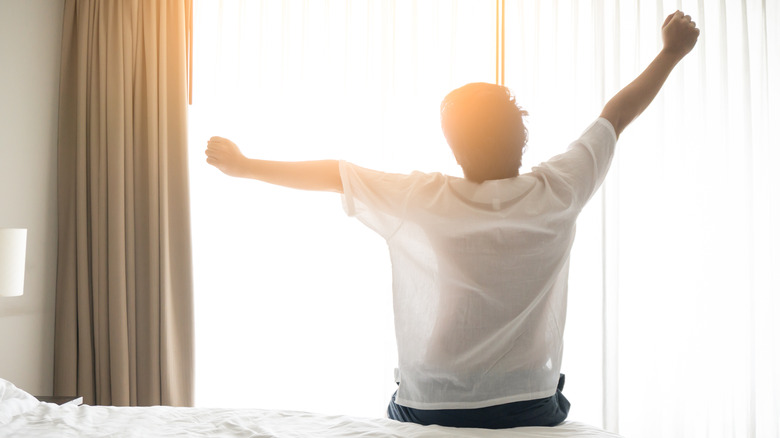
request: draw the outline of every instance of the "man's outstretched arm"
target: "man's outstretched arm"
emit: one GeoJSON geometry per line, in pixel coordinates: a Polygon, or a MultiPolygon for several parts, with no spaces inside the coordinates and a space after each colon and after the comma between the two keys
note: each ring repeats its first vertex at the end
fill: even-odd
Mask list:
{"type": "Polygon", "coordinates": [[[329,191],[343,193],[338,161],[334,160],[287,162],[250,159],[244,156],[233,142],[221,137],[213,137],[209,140],[206,152],[207,162],[228,175],[236,177],[251,178],[277,185],[306,190],[329,191]]]}
{"type": "Polygon", "coordinates": [[[625,128],[629,124],[645,110],[660,90],[670,73],[679,61],[693,49],[699,35],[699,30],[689,16],[684,14],[679,10],[667,17],[662,27],[663,47],[661,51],[645,70],[632,82],[616,94],[604,107],[601,116],[611,122],[618,136],[625,128]]]}

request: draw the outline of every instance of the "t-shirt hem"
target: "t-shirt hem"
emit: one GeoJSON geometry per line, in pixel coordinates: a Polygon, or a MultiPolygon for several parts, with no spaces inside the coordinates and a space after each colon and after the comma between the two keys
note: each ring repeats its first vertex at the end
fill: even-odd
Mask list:
{"type": "Polygon", "coordinates": [[[474,402],[434,402],[430,403],[407,400],[397,396],[395,402],[399,405],[415,409],[428,410],[457,409],[477,409],[516,402],[527,401],[546,398],[550,397],[556,393],[557,388],[553,388],[555,389],[519,395],[510,396],[474,402]]]}

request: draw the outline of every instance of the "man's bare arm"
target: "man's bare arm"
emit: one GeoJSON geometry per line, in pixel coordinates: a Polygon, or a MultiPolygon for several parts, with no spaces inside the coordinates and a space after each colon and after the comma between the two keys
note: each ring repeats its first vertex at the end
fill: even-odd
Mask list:
{"type": "Polygon", "coordinates": [[[680,60],[691,51],[695,44],[699,35],[699,30],[689,16],[685,15],[679,10],[667,17],[662,27],[663,47],[661,51],[645,70],[632,82],[616,94],[604,107],[601,116],[609,121],[613,126],[618,137],[625,127],[629,124],[645,110],[658,93],[670,73],[680,60]]]}
{"type": "Polygon", "coordinates": [[[343,193],[338,161],[334,160],[287,162],[251,159],[244,156],[233,142],[221,137],[213,137],[209,140],[206,152],[208,163],[230,176],[256,179],[269,183],[304,190],[329,191],[343,193]]]}

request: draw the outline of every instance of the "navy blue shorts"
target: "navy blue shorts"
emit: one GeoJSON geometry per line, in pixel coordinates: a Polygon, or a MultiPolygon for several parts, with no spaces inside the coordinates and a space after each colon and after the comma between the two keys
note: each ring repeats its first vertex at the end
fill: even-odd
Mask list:
{"type": "Polygon", "coordinates": [[[570,407],[570,403],[561,392],[565,382],[565,376],[561,373],[556,393],[548,398],[517,402],[473,409],[453,409],[431,410],[417,409],[399,405],[395,403],[397,390],[393,395],[389,404],[387,412],[389,418],[397,421],[417,423],[423,425],[437,424],[443,426],[477,428],[500,429],[527,426],[555,426],[566,420],[570,407]]]}

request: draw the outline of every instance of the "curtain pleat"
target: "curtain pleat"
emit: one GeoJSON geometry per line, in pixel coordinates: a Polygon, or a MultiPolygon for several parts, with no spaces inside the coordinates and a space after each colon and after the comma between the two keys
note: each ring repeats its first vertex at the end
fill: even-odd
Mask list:
{"type": "Polygon", "coordinates": [[[192,285],[187,152],[187,77],[186,0],[160,2],[149,0],[100,1],[68,0],[65,4],[63,34],[58,159],[59,233],[55,347],[55,394],[83,395],[85,403],[112,405],[191,405],[193,397],[193,356],[192,285]]]}

